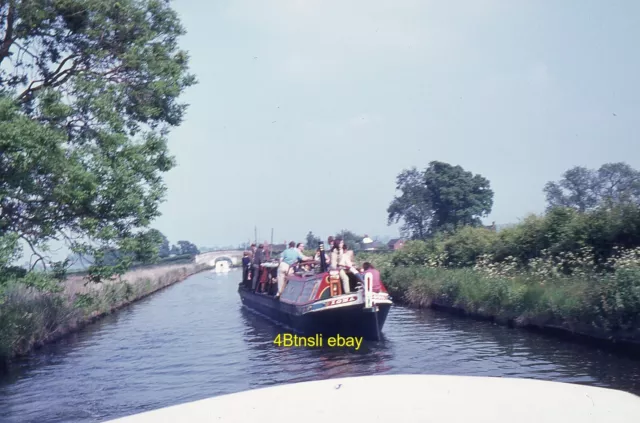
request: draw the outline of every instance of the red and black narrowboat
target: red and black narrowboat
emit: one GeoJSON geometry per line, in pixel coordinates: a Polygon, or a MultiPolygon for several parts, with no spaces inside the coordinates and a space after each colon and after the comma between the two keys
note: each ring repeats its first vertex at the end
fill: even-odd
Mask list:
{"type": "Polygon", "coordinates": [[[305,262],[292,266],[293,272],[288,275],[288,282],[280,297],[276,299],[274,295],[277,288],[277,272],[278,262],[274,261],[262,264],[258,287],[255,293],[247,283],[240,283],[239,292],[243,305],[249,309],[259,313],[296,332],[308,335],[321,334],[329,336],[349,336],[362,337],[366,340],[380,340],[381,332],[392,304],[392,300],[381,281],[372,282],[373,273],[367,272],[354,274],[349,272],[351,293],[343,293],[342,284],[338,270],[327,270],[325,260],[318,262],[305,262]]]}

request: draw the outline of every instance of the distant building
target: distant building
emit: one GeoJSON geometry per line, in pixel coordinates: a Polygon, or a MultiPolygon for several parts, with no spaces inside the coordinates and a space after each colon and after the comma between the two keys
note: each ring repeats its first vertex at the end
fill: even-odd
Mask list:
{"type": "Polygon", "coordinates": [[[371,251],[384,250],[385,248],[385,244],[381,242],[377,241],[373,241],[370,243],[363,244],[363,250],[366,251],[371,251]]]}
{"type": "Polygon", "coordinates": [[[387,243],[387,247],[393,251],[401,249],[404,245],[405,241],[401,239],[392,239],[387,243]]]}

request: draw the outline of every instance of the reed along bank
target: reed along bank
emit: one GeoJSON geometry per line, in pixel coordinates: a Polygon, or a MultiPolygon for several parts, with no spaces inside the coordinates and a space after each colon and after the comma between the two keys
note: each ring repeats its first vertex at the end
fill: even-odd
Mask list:
{"type": "Polygon", "coordinates": [[[12,358],[26,354],[32,350],[80,329],[89,323],[153,293],[208,268],[207,265],[188,263],[165,265],[131,270],[118,278],[99,283],[87,282],[82,276],[70,276],[62,282],[57,283],[43,275],[34,274],[27,279],[8,283],[0,288],[0,368],[5,367],[12,358]]]}

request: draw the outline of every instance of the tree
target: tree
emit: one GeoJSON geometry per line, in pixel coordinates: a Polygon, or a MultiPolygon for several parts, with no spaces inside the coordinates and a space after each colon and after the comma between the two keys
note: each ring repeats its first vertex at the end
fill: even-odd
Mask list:
{"type": "Polygon", "coordinates": [[[180,249],[180,254],[185,255],[196,255],[200,253],[200,252],[196,245],[188,241],[182,240],[177,243],[180,249]]]}
{"type": "Polygon", "coordinates": [[[117,2],[91,0],[0,1],[0,235],[14,234],[24,241],[42,263],[49,259],[42,253],[50,240],[65,240],[73,252],[92,255],[97,261],[90,270],[93,276],[106,275],[103,257],[114,249],[125,253],[133,248],[141,250],[122,257],[147,256],[154,241],[144,230],[158,214],[158,205],[164,197],[165,189],[161,175],[175,166],[166,144],[168,129],[181,123],[186,106],[177,101],[181,93],[197,81],[188,72],[188,55],[178,48],[177,40],[184,32],[177,15],[166,0],[121,0],[117,2]]]}
{"type": "Polygon", "coordinates": [[[180,255],[181,253],[181,251],[179,247],[175,245],[172,245],[170,251],[170,255],[180,255]]]}
{"type": "Polygon", "coordinates": [[[425,239],[429,233],[433,212],[426,186],[424,182],[424,175],[415,168],[404,170],[396,177],[396,190],[401,192],[401,196],[395,196],[387,210],[388,214],[388,224],[397,223],[402,219],[403,223],[401,227],[401,232],[406,236],[417,239],[425,239]]]}
{"type": "Polygon", "coordinates": [[[549,209],[557,207],[570,207],[580,212],[584,212],[605,205],[612,205],[631,202],[640,205],[640,173],[623,162],[603,164],[598,170],[588,169],[584,167],[576,166],[564,172],[560,181],[547,183],[544,188],[549,209]]]}
{"type": "Polygon", "coordinates": [[[322,241],[319,237],[315,236],[312,231],[309,231],[307,235],[306,236],[306,243],[307,249],[313,249],[317,248],[322,241]]]}
{"type": "Polygon", "coordinates": [[[154,237],[157,242],[157,256],[161,258],[167,258],[170,254],[170,246],[169,242],[167,238],[163,233],[156,229],[149,230],[149,234],[154,237]]]}
{"type": "Polygon", "coordinates": [[[583,212],[594,207],[598,204],[598,196],[597,177],[596,173],[583,167],[577,166],[568,170],[563,174],[563,178],[558,182],[548,182],[545,186],[544,191],[550,208],[557,207],[571,207],[583,212]]]}
{"type": "Polygon", "coordinates": [[[336,234],[334,238],[342,239],[346,245],[354,251],[359,251],[361,248],[361,242],[363,237],[352,232],[348,230],[343,229],[343,230],[336,234]]]}
{"type": "Polygon", "coordinates": [[[464,225],[475,226],[481,225],[481,218],[489,214],[493,204],[493,192],[487,179],[478,174],[474,175],[460,167],[437,161],[432,161],[424,171],[419,171],[415,168],[404,170],[397,177],[396,189],[402,192],[400,196],[395,196],[387,210],[388,214],[388,224],[397,223],[402,219],[403,223],[401,230],[404,235],[414,239],[425,239],[439,231],[451,231],[464,225]]]}

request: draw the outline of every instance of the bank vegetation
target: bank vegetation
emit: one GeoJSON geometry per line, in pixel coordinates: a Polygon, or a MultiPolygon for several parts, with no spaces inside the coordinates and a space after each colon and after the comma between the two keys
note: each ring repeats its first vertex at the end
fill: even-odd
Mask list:
{"type": "Polygon", "coordinates": [[[171,129],[180,125],[187,107],[180,99],[184,90],[198,82],[189,71],[189,53],[179,48],[179,38],[186,33],[170,3],[150,0],[101,1],[97,0],[34,2],[0,2],[0,158],[0,357],[2,361],[66,332],[90,319],[197,271],[197,266],[189,264],[128,272],[132,266],[157,262],[158,257],[198,252],[187,240],[171,247],[158,231],[149,228],[157,217],[167,189],[162,176],[176,165],[166,143],[171,129]],[[84,274],[67,277],[73,259],[55,260],[51,245],[64,246],[76,257],[91,257],[84,274]]]}
{"type": "Polygon", "coordinates": [[[25,279],[10,281],[0,286],[0,365],[7,364],[10,359],[23,355],[38,347],[76,331],[95,320],[205,269],[206,265],[190,263],[136,269],[114,278],[105,280],[100,283],[88,283],[83,276],[71,276],[62,282],[58,282],[42,274],[31,274],[25,279]]]}
{"type": "Polygon", "coordinates": [[[391,219],[401,211],[406,217],[404,228],[411,238],[401,250],[391,253],[358,253],[358,261],[371,261],[381,270],[385,283],[397,300],[418,307],[432,307],[456,311],[516,326],[527,326],[554,329],[604,339],[640,343],[640,179],[636,171],[623,164],[608,164],[596,171],[577,168],[567,171],[560,182],[545,186],[549,207],[543,215],[529,215],[519,223],[499,230],[482,226],[475,221],[478,210],[463,210],[465,201],[473,208],[483,204],[486,211],[491,203],[487,198],[488,184],[481,178],[474,179],[486,189],[473,189],[473,175],[461,182],[459,177],[444,181],[442,169],[451,171],[445,166],[425,178],[431,178],[428,189],[437,192],[430,201],[423,177],[413,174],[415,185],[409,187],[405,177],[398,186],[404,188],[403,196],[396,197],[389,210],[391,219]],[[442,193],[457,183],[458,190],[450,190],[459,208],[435,212],[432,208],[438,200],[442,209],[452,204],[442,193]],[[420,208],[415,193],[428,200],[420,208]],[[474,193],[465,200],[464,186],[474,193]],[[477,201],[472,195],[485,196],[477,201]]]}

